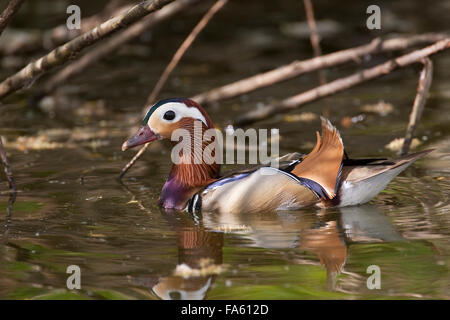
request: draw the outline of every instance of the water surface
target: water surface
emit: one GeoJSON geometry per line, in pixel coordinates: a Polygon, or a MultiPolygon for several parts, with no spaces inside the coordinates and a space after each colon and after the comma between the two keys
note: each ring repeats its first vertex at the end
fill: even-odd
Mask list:
{"type": "MultiPolygon", "coordinates": [[[[155,143],[120,184],[115,178],[134,152],[122,153],[119,147],[138,123],[141,106],[173,52],[199,18],[199,12],[192,11],[185,19],[169,21],[153,33],[150,42],[135,41],[75,78],[54,96],[55,109],[51,113],[27,107],[27,101],[40,81],[30,90],[9,98],[1,109],[0,134],[7,139],[7,150],[18,185],[19,192],[12,210],[8,210],[8,192],[2,183],[0,198],[2,242],[0,246],[0,298],[9,299],[181,299],[398,299],[448,299],[450,295],[449,257],[450,253],[450,181],[449,177],[450,151],[450,57],[447,52],[434,57],[435,73],[432,88],[417,135],[421,143],[417,150],[433,147],[438,149],[403,172],[372,203],[357,207],[323,210],[312,208],[289,212],[230,215],[191,215],[161,210],[157,204],[159,193],[170,169],[169,151],[164,144],[155,143]],[[82,270],[81,291],[66,290],[66,267],[77,264],[82,270]],[[381,271],[381,290],[369,290],[366,283],[369,265],[378,265],[381,271]]],[[[294,39],[282,33],[281,23],[304,19],[296,1],[282,1],[279,6],[249,1],[244,10],[234,1],[211,23],[174,72],[161,97],[186,96],[300,59],[311,56],[308,39],[294,39]]],[[[332,97],[315,102],[295,112],[325,113],[340,129],[347,151],[354,157],[396,156],[384,146],[404,134],[410,108],[414,98],[420,66],[413,66],[332,97]],[[386,116],[362,111],[360,107],[382,101],[393,104],[393,111],[386,116]],[[350,127],[341,126],[342,118],[363,115],[364,120],[350,127]]],[[[207,108],[216,125],[222,129],[235,117],[263,102],[280,99],[317,85],[317,74],[312,74],[221,103],[207,108]]],[[[375,34],[361,29],[359,20],[351,17],[365,8],[343,8],[319,2],[319,16],[336,20],[344,26],[344,32],[323,41],[324,51],[329,52],[368,42],[375,34]]],[[[257,128],[280,128],[282,152],[308,152],[313,145],[319,121],[291,121],[280,115],[253,126],[257,128]]],[[[441,30],[446,27],[441,1],[432,6],[419,6],[423,15],[399,5],[385,5],[388,10],[410,22],[410,32],[441,30]]],[[[326,72],[329,80],[354,71],[358,64],[352,63],[326,72]]],[[[375,56],[366,65],[382,61],[384,56],[375,56]]],[[[389,31],[402,31],[402,26],[393,25],[389,31]]],[[[2,70],[3,77],[14,70],[2,70]]]]}

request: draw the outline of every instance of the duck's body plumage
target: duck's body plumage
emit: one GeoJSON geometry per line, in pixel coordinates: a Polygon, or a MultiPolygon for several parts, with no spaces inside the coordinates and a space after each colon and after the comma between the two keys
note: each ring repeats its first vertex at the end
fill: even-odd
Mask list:
{"type": "MultiPolygon", "coordinates": [[[[216,182],[208,186],[192,200],[199,201],[201,196],[201,209],[208,211],[250,212],[259,211],[292,210],[315,204],[319,200],[313,190],[301,183],[300,179],[289,173],[279,169],[270,167],[262,167],[255,171],[244,176],[221,185],[216,182]]],[[[198,205],[193,204],[193,208],[198,210],[198,205]]]]}
{"type": "MultiPolygon", "coordinates": [[[[405,156],[395,160],[381,159],[347,159],[342,161],[341,177],[337,185],[336,196],[331,199],[326,197],[324,192],[320,193],[320,186],[293,174],[288,165],[280,168],[263,167],[248,173],[239,173],[220,179],[206,187],[191,197],[185,209],[190,212],[202,211],[233,212],[274,211],[281,210],[293,210],[312,205],[323,207],[337,206],[341,207],[357,205],[367,203],[375,197],[386,187],[388,183],[415,161],[433,150],[425,150],[420,152],[405,156]]],[[[286,155],[286,157],[295,158],[301,161],[304,156],[296,153],[286,155]]]]}
{"type": "Polygon", "coordinates": [[[124,143],[122,150],[157,139],[168,138],[176,128],[182,128],[191,132],[192,154],[181,154],[182,162],[174,165],[161,193],[160,204],[165,208],[195,212],[202,211],[228,213],[291,210],[313,205],[322,207],[359,205],[370,201],[394,178],[416,160],[433,150],[426,150],[393,160],[381,159],[349,159],[344,151],[344,146],[338,130],[326,119],[322,118],[322,134],[317,133],[317,142],[312,151],[306,155],[294,153],[283,156],[277,160],[278,166],[261,165],[254,168],[219,176],[220,165],[208,159],[202,159],[201,164],[188,161],[194,157],[196,152],[205,150],[206,144],[200,139],[195,139],[194,122],[201,123],[201,134],[214,127],[207,113],[197,104],[190,99],[170,99],[158,103],[150,109],[138,134],[124,143]]]}

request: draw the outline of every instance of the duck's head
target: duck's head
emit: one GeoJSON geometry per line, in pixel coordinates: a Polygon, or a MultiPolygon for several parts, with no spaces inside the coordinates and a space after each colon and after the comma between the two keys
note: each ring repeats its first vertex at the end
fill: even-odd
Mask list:
{"type": "Polygon", "coordinates": [[[185,98],[175,98],[162,100],[151,106],[142,122],[142,125],[138,132],[122,144],[122,151],[140,145],[157,140],[170,139],[174,131],[181,128],[191,130],[195,121],[201,121],[202,127],[206,129],[213,128],[213,124],[207,113],[199,104],[192,100],[185,98]]]}

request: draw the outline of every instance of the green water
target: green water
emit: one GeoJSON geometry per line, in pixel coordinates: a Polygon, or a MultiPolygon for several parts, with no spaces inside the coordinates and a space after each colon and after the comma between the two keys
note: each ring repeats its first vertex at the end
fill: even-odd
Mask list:
{"type": "MultiPolygon", "coordinates": [[[[194,10],[184,19],[171,20],[155,30],[150,43],[135,41],[73,79],[56,94],[54,115],[27,106],[27,101],[42,79],[29,90],[8,98],[0,108],[0,134],[7,139],[7,151],[19,189],[14,206],[7,217],[8,193],[4,182],[0,187],[0,299],[144,299],[177,298],[235,299],[448,299],[450,295],[449,259],[450,255],[450,139],[450,56],[448,52],[433,57],[435,69],[431,91],[417,135],[421,143],[417,150],[433,147],[438,149],[403,172],[373,201],[362,207],[321,210],[313,208],[290,212],[226,215],[191,216],[184,213],[166,212],[158,207],[157,198],[170,169],[170,150],[156,142],[120,183],[115,178],[134,152],[121,153],[120,146],[138,123],[142,105],[172,54],[198,19],[202,10],[194,10]],[[81,269],[81,290],[67,290],[68,265],[78,265],[81,269]],[[369,265],[380,266],[382,288],[370,290],[367,286],[369,265]],[[210,267],[208,275],[185,278],[178,271],[184,266],[199,270],[208,262],[210,267]],[[25,152],[19,136],[42,138],[45,143],[29,143],[25,152]]],[[[191,48],[166,85],[161,97],[187,96],[312,55],[307,39],[294,39],[280,33],[282,22],[304,19],[298,1],[281,1],[279,5],[249,1],[243,9],[233,0],[191,48]]],[[[415,93],[420,66],[413,66],[339,94],[310,104],[295,112],[325,113],[340,130],[347,150],[354,157],[381,156],[396,157],[383,146],[404,134],[415,93]],[[362,105],[378,103],[381,99],[393,105],[393,112],[385,116],[361,111],[362,105]],[[342,117],[365,115],[364,121],[347,128],[340,124],[342,117]]],[[[206,108],[216,125],[223,128],[235,117],[263,102],[281,99],[317,85],[315,73],[206,108]]],[[[364,14],[352,19],[354,12],[364,12],[364,4],[352,9],[318,1],[318,17],[337,20],[345,26],[344,33],[324,40],[324,52],[331,52],[367,42],[378,33],[363,31],[364,14]]],[[[279,116],[253,126],[257,128],[279,128],[281,153],[310,151],[320,121],[290,122],[279,116]]],[[[444,18],[445,3],[435,1],[433,6],[421,7],[419,3],[403,8],[400,1],[385,7],[411,23],[411,32],[442,30],[449,25],[444,18]],[[410,6],[424,13],[420,16],[410,6]]],[[[358,67],[355,62],[327,71],[328,80],[351,73],[358,67]]],[[[47,24],[57,20],[52,12],[43,12],[47,24]]],[[[375,56],[367,65],[382,62],[383,56],[375,56]]],[[[3,68],[2,77],[14,71],[3,68]]]]}

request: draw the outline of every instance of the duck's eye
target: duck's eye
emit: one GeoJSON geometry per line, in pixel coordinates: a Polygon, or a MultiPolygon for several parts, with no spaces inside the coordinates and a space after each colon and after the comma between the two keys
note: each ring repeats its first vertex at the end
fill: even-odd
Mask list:
{"type": "Polygon", "coordinates": [[[166,112],[165,113],[163,117],[165,120],[173,120],[175,117],[175,112],[171,110],[170,110],[166,112]]]}

